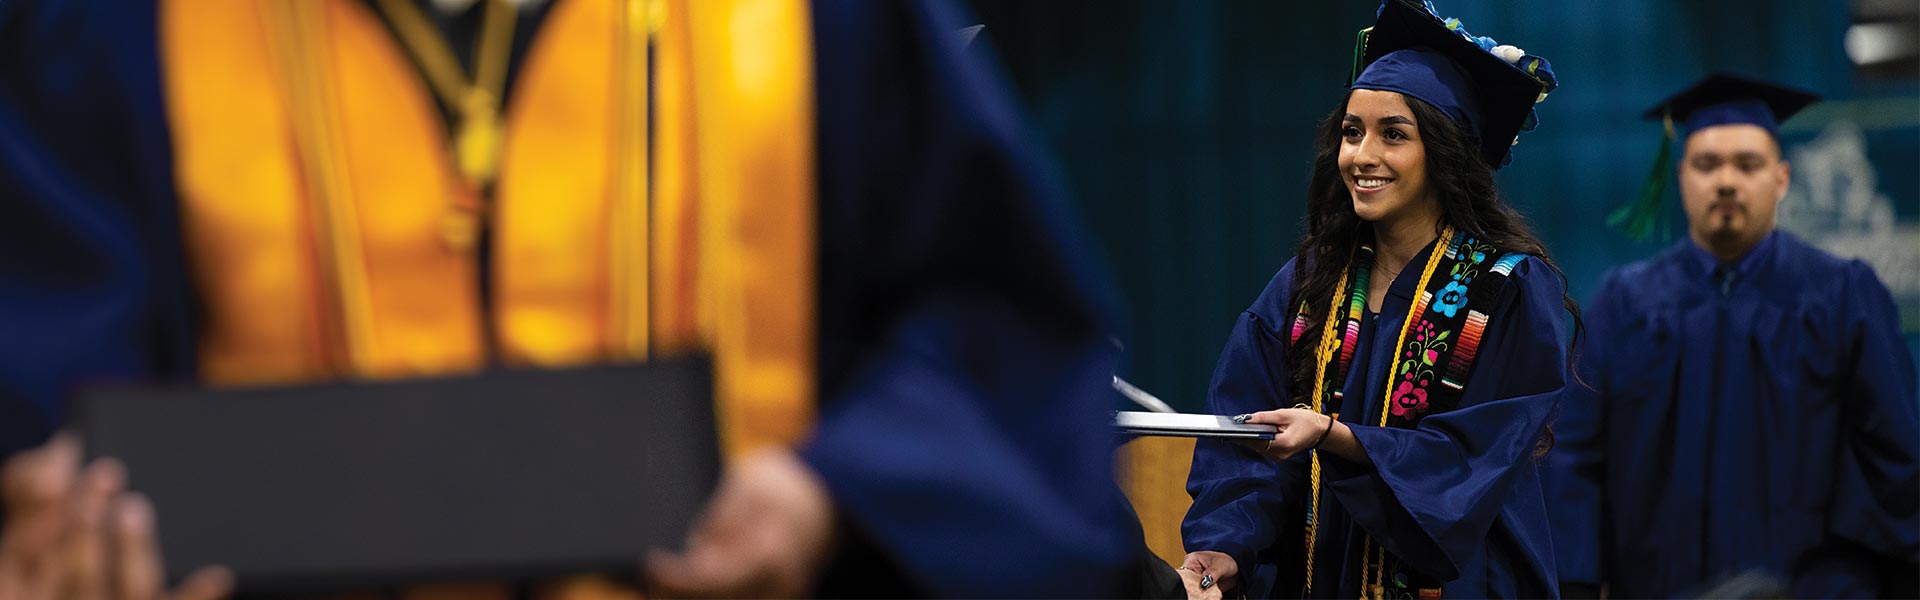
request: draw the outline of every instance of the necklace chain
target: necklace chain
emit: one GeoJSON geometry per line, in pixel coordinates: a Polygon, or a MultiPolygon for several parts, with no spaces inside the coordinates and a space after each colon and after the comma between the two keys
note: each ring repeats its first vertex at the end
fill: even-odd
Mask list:
{"type": "Polygon", "coordinates": [[[408,0],[380,0],[377,5],[393,24],[401,43],[420,65],[436,97],[456,118],[456,131],[452,141],[457,169],[465,181],[476,188],[484,187],[495,175],[503,135],[500,111],[517,12],[503,0],[483,0],[482,34],[475,43],[474,73],[471,79],[460,67],[449,44],[438,34],[422,12],[408,0]]]}

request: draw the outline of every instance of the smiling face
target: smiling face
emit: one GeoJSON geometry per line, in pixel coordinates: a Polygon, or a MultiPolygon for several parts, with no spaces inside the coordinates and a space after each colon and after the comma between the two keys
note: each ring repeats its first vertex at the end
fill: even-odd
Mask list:
{"type": "Polygon", "coordinates": [[[1729,124],[1703,128],[1688,137],[1679,169],[1683,206],[1689,222],[1689,233],[1698,245],[1718,255],[1737,256],[1755,244],[1774,228],[1776,209],[1789,186],[1789,166],[1781,159],[1779,145],[1765,128],[1749,124],[1729,124]]]}
{"type": "Polygon", "coordinates": [[[1439,210],[1427,174],[1426,152],[1414,116],[1402,94],[1387,91],[1356,89],[1351,92],[1342,126],[1342,141],[1337,163],[1342,178],[1351,196],[1355,212],[1361,219],[1371,222],[1394,221],[1413,216],[1430,219],[1439,210]]]}

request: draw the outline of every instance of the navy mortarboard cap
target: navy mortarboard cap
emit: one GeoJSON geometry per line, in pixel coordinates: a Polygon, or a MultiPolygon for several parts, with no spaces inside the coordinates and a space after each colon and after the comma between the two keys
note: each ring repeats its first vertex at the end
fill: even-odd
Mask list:
{"type": "Polygon", "coordinates": [[[1711,126],[1730,124],[1750,124],[1759,126],[1776,135],[1780,123],[1818,99],[1816,95],[1800,90],[1765,82],[1722,74],[1712,74],[1687,89],[1664,100],[1642,115],[1646,119],[1658,121],[1671,120],[1689,133],[1711,126]]]}
{"type": "Polygon", "coordinates": [[[1548,62],[1511,46],[1501,46],[1489,38],[1472,36],[1454,19],[1443,20],[1436,15],[1431,2],[1415,3],[1409,0],[1387,0],[1381,5],[1375,25],[1359,33],[1350,88],[1392,91],[1416,98],[1442,111],[1480,141],[1482,157],[1496,170],[1511,161],[1510,149],[1521,132],[1534,129],[1533,105],[1558,86],[1548,62]]]}
{"type": "Polygon", "coordinates": [[[1654,164],[1640,196],[1633,202],[1618,208],[1609,218],[1609,224],[1621,230],[1633,239],[1644,239],[1659,231],[1664,231],[1664,193],[1672,168],[1672,143],[1681,130],[1688,134],[1714,126],[1740,124],[1759,126],[1777,138],[1779,124],[1818,99],[1816,95],[1801,90],[1761,81],[1723,74],[1711,74],[1684,90],[1658,103],[1642,116],[1646,119],[1663,122],[1663,134],[1654,164]]]}

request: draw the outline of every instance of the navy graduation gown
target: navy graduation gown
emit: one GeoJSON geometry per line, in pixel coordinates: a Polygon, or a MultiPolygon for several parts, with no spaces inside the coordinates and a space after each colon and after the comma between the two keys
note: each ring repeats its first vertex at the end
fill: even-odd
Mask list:
{"type": "Polygon", "coordinates": [[[106,381],[184,379],[193,373],[192,312],[172,179],[171,150],[162,105],[154,2],[86,3],[0,3],[0,456],[43,441],[64,417],[63,397],[77,384],[106,381]]]}
{"type": "Polygon", "coordinates": [[[1916,376],[1890,295],[1864,262],[1837,259],[1784,232],[1775,232],[1735,264],[1731,280],[1716,280],[1717,260],[1688,241],[1611,273],[1586,314],[1589,332],[1580,368],[1596,389],[1568,396],[1548,480],[1564,581],[1610,584],[1616,597],[1660,597],[1689,593],[1735,573],[1758,570],[1784,581],[1795,597],[1867,597],[1886,590],[1886,583],[1913,585],[1920,481],[1916,474],[1916,376]]]}
{"type": "MultiPolygon", "coordinates": [[[[873,4],[828,0],[813,5],[819,187],[819,427],[801,454],[833,491],[851,555],[876,558],[827,593],[962,596],[1113,596],[1123,592],[1141,548],[1140,531],[1112,480],[1109,379],[1116,357],[1107,342],[1118,315],[1111,291],[1061,190],[1040,163],[1005,86],[978,53],[963,53],[953,32],[969,23],[952,3],[925,1],[873,4]]],[[[103,379],[134,381],[193,377],[192,289],[183,269],[168,137],[161,97],[154,5],[137,3],[0,3],[0,140],[0,334],[0,454],[40,442],[59,423],[65,394],[74,384],[103,379]]]]}
{"type": "MultiPolygon", "coordinates": [[[[1370,536],[1413,568],[1448,582],[1442,588],[1447,597],[1551,597],[1557,594],[1549,527],[1533,454],[1564,387],[1565,334],[1562,309],[1563,283],[1542,261],[1528,257],[1514,271],[1494,311],[1473,374],[1456,410],[1426,416],[1415,429],[1387,429],[1361,423],[1378,423],[1395,340],[1421,274],[1415,264],[1394,280],[1378,314],[1365,315],[1339,411],[1375,465],[1368,468],[1327,454],[1322,456],[1324,506],[1313,575],[1315,597],[1359,597],[1364,536],[1370,536]]],[[[1188,489],[1195,501],[1182,526],[1187,551],[1222,551],[1236,558],[1250,597],[1297,597],[1301,591],[1309,463],[1304,453],[1279,463],[1230,443],[1204,439],[1197,444],[1188,489]]],[[[1298,401],[1286,391],[1285,340],[1297,304],[1289,297],[1294,265],[1289,261],[1236,323],[1216,368],[1209,397],[1209,413],[1232,414],[1289,407],[1298,401]]]]}

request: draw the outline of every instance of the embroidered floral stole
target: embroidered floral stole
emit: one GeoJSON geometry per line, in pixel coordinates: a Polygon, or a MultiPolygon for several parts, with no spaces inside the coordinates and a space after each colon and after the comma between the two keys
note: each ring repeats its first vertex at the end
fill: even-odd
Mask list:
{"type": "MultiPolygon", "coordinates": [[[[1485,328],[1514,267],[1527,257],[1523,253],[1503,253],[1481,238],[1447,228],[1423,264],[1416,297],[1395,341],[1396,352],[1381,410],[1372,425],[1410,429],[1426,416],[1455,409],[1468,382],[1485,328]]],[[[1360,243],[1326,314],[1317,351],[1316,375],[1311,407],[1323,413],[1343,400],[1342,392],[1356,347],[1369,289],[1374,252],[1370,243],[1360,243]]],[[[1363,596],[1371,597],[1438,598],[1441,581],[1416,572],[1369,540],[1363,547],[1363,596]]],[[[1311,459],[1311,498],[1308,509],[1306,593],[1311,594],[1314,548],[1317,539],[1322,475],[1316,450],[1311,459]]],[[[1308,324],[1307,304],[1302,303],[1292,327],[1291,340],[1296,347],[1308,324]]]]}

